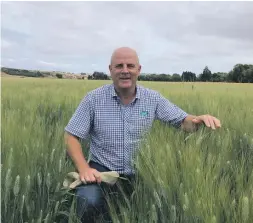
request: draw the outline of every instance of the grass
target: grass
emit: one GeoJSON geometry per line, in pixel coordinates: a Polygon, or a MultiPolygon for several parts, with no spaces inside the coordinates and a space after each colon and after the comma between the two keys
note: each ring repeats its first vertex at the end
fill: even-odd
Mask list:
{"type": "MultiPolygon", "coordinates": [[[[253,84],[197,83],[168,83],[140,82],[140,84],[158,91],[189,113],[198,115],[209,113],[219,118],[222,123],[222,128],[215,131],[206,128],[202,128],[194,134],[187,134],[167,126],[159,122],[155,122],[150,134],[142,148],[136,161],[138,176],[134,193],[131,200],[119,200],[120,216],[115,213],[115,206],[111,205],[111,212],[114,222],[208,222],[250,222],[253,217],[253,91],[253,84]]],[[[63,179],[67,172],[74,170],[71,162],[66,159],[65,147],[63,139],[63,130],[80,101],[87,92],[111,81],[68,80],[21,78],[2,78],[1,145],[1,200],[2,222],[57,222],[64,216],[69,216],[69,222],[78,222],[74,213],[75,203],[69,205],[67,201],[69,194],[61,189],[63,179]]],[[[84,145],[84,152],[88,153],[84,145]]]]}

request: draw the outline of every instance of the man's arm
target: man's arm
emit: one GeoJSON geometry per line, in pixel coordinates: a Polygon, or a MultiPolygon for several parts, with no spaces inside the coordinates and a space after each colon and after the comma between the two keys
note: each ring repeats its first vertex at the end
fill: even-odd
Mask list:
{"type": "Polygon", "coordinates": [[[96,169],[90,168],[89,164],[87,162],[84,157],[81,145],[78,138],[77,137],[66,132],[65,132],[64,136],[65,142],[67,146],[68,150],[67,151],[69,155],[73,161],[78,171],[81,181],[86,182],[96,182],[100,183],[101,182],[101,178],[100,174],[96,169]]]}
{"type": "Polygon", "coordinates": [[[97,181],[98,183],[101,182],[100,173],[96,170],[90,167],[85,158],[83,154],[81,145],[78,138],[86,139],[88,136],[92,127],[93,119],[93,110],[90,95],[87,95],[81,102],[73,115],[65,129],[64,139],[67,146],[67,151],[69,155],[73,161],[79,173],[81,181],[89,182],[93,182],[97,181]]]}
{"type": "Polygon", "coordinates": [[[65,143],[67,146],[67,151],[69,155],[73,161],[79,173],[79,174],[81,181],[89,182],[93,182],[97,181],[99,184],[101,181],[100,173],[98,172],[94,169],[90,168],[90,167],[85,158],[83,154],[81,145],[78,138],[77,137],[66,132],[65,133],[64,135],[65,143]]]}
{"type": "Polygon", "coordinates": [[[163,122],[168,123],[177,128],[181,128],[180,127],[182,124],[183,120],[185,120],[188,116],[188,114],[179,107],[172,103],[166,98],[160,94],[158,94],[157,97],[157,105],[155,114],[157,119],[163,122]]]}
{"type": "Polygon", "coordinates": [[[158,103],[156,111],[156,118],[157,118],[162,121],[169,123],[176,127],[180,127],[181,125],[181,129],[188,132],[192,132],[197,131],[201,124],[205,124],[207,127],[211,127],[213,129],[222,127],[221,126],[220,120],[210,115],[204,115],[198,116],[190,115],[161,95],[159,93],[158,99],[158,103]]]}
{"type": "Polygon", "coordinates": [[[65,145],[66,143],[68,155],[70,156],[74,163],[78,171],[80,172],[80,170],[84,169],[89,167],[89,166],[83,154],[81,145],[79,141],[78,137],[75,136],[70,134],[67,132],[65,132],[64,135],[65,145]]]}

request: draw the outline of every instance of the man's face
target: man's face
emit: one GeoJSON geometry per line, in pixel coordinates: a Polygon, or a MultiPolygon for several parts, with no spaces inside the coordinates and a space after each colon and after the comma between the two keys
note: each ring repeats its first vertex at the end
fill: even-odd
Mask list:
{"type": "Polygon", "coordinates": [[[116,88],[121,89],[130,89],[136,86],[137,79],[140,73],[141,67],[138,62],[138,58],[135,52],[130,50],[122,50],[114,53],[112,57],[111,64],[109,67],[112,79],[114,84],[116,88]]]}

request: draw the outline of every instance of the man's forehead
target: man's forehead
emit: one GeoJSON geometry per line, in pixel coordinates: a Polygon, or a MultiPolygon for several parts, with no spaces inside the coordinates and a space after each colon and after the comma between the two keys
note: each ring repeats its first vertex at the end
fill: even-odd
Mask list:
{"type": "Polygon", "coordinates": [[[112,59],[113,63],[136,63],[138,62],[138,58],[137,57],[129,56],[116,56],[112,59]]]}
{"type": "Polygon", "coordinates": [[[112,55],[111,59],[111,63],[124,63],[128,62],[131,63],[138,63],[139,61],[137,53],[133,49],[127,48],[120,48],[116,50],[115,50],[112,55]]]}

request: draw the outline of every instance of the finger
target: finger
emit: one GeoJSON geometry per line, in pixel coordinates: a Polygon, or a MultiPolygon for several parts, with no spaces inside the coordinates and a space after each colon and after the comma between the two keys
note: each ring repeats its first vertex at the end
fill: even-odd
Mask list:
{"type": "Polygon", "coordinates": [[[92,182],[91,181],[91,179],[89,175],[89,174],[86,173],[84,176],[84,180],[88,183],[92,182]]]}
{"type": "Polygon", "coordinates": [[[81,183],[82,181],[85,185],[87,183],[87,179],[86,181],[84,176],[80,176],[81,183]]]}
{"type": "Polygon", "coordinates": [[[203,119],[202,119],[206,126],[209,127],[210,127],[210,123],[208,117],[209,116],[203,116],[203,119]]]}
{"type": "Polygon", "coordinates": [[[91,172],[89,176],[90,180],[90,182],[96,182],[96,179],[93,172],[91,172]]]}
{"type": "Polygon", "coordinates": [[[216,126],[216,127],[220,128],[221,127],[221,123],[219,119],[218,121],[218,119],[214,117],[214,122],[216,126]]]}
{"type": "Polygon", "coordinates": [[[209,116],[208,118],[210,125],[213,130],[215,130],[215,124],[213,118],[214,117],[209,116]]]}
{"type": "Polygon", "coordinates": [[[80,179],[83,183],[85,181],[84,176],[80,176],[80,179]]]}
{"type": "Polygon", "coordinates": [[[94,171],[94,176],[95,176],[98,183],[101,183],[102,178],[101,180],[101,175],[97,170],[95,173],[94,171]]]}

